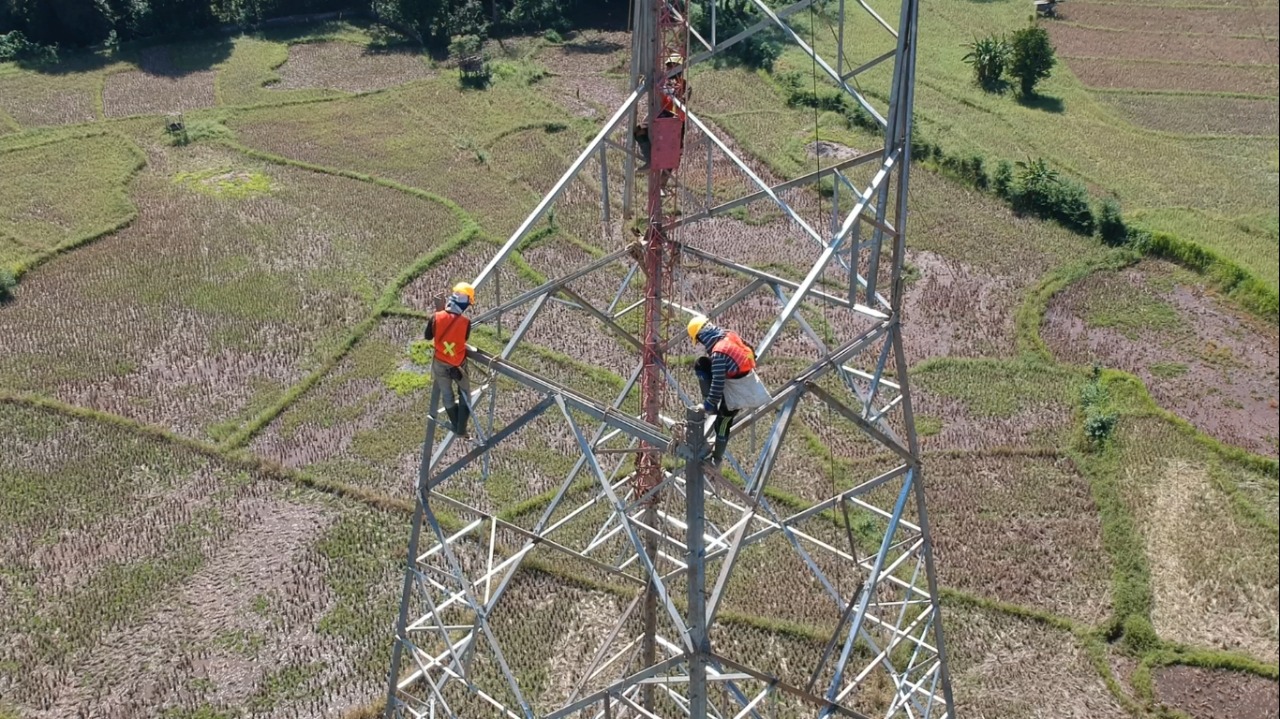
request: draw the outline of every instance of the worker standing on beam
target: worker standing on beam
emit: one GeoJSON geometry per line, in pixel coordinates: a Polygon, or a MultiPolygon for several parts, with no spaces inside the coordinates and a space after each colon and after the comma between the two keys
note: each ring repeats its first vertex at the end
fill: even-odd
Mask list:
{"type": "Polygon", "coordinates": [[[470,418],[470,386],[467,364],[467,343],[469,339],[471,324],[469,319],[463,315],[474,301],[475,293],[473,286],[465,281],[454,286],[443,310],[438,311],[428,320],[424,333],[424,339],[433,342],[432,380],[442,388],[446,411],[452,432],[461,437],[467,437],[467,425],[470,418]]]}
{"type": "Polygon", "coordinates": [[[714,415],[715,438],[710,458],[713,465],[720,465],[727,447],[730,428],[739,411],[763,406],[771,400],[769,393],[754,371],[756,367],[754,348],[749,345],[736,333],[710,323],[707,317],[699,315],[691,319],[687,327],[691,341],[704,347],[709,355],[696,360],[694,369],[698,379],[703,399],[703,407],[708,416],[714,415]]]}

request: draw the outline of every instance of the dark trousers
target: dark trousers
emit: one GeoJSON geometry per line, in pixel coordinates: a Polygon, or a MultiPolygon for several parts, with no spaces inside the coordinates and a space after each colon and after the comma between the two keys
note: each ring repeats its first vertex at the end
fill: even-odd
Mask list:
{"type": "MultiPolygon", "coordinates": [[[[713,454],[717,460],[723,456],[729,437],[729,429],[738,412],[734,410],[729,410],[722,395],[719,405],[716,410],[715,431],[715,442],[713,454]]],[[[695,362],[694,370],[699,382],[702,398],[705,402],[710,392],[712,378],[711,359],[707,357],[701,357],[695,362]]]]}

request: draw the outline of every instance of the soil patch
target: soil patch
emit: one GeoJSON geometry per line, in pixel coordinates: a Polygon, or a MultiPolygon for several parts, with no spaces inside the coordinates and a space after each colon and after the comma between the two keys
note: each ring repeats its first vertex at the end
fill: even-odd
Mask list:
{"type": "Polygon", "coordinates": [[[1147,385],[1156,401],[1212,436],[1258,454],[1276,457],[1280,423],[1276,410],[1280,397],[1276,368],[1280,355],[1280,338],[1276,329],[1231,307],[1207,290],[1195,277],[1168,263],[1147,261],[1127,270],[1094,274],[1054,297],[1047,312],[1042,335],[1053,351],[1065,361],[1082,365],[1097,363],[1137,374],[1147,385]]]}
{"type": "Polygon", "coordinates": [[[1083,28],[1062,23],[1050,23],[1050,33],[1059,55],[1066,57],[1143,59],[1179,62],[1195,62],[1276,66],[1277,41],[1273,39],[1255,39],[1207,36],[1169,35],[1083,28]]]}
{"type": "Polygon", "coordinates": [[[1090,494],[1089,482],[1067,460],[1030,456],[1002,456],[996,457],[935,455],[927,459],[928,506],[934,524],[935,548],[941,583],[1001,601],[1037,607],[1093,625],[1109,614],[1110,561],[1102,547],[1100,519],[1090,494]]]}
{"type": "Polygon", "coordinates": [[[1195,719],[1275,719],[1280,716],[1280,686],[1276,681],[1242,673],[1183,666],[1171,666],[1158,669],[1154,673],[1156,698],[1163,706],[1183,712],[1195,719]]]}
{"type": "Polygon", "coordinates": [[[1100,96],[1101,101],[1118,111],[1120,115],[1140,127],[1165,132],[1202,135],[1242,135],[1275,136],[1280,129],[1280,115],[1275,100],[1258,100],[1235,98],[1150,95],[1119,93],[1108,93],[1100,96]]]}
{"type": "Polygon", "coordinates": [[[1247,67],[1156,62],[1137,62],[1120,60],[1085,58],[1067,58],[1067,64],[1086,86],[1111,89],[1162,90],[1214,93],[1231,92],[1275,96],[1280,86],[1280,75],[1275,67],[1247,67]]]}
{"type": "Polygon", "coordinates": [[[913,268],[904,303],[903,336],[909,360],[913,363],[934,357],[949,356],[1010,356],[1015,352],[1014,315],[1025,279],[991,273],[972,265],[928,251],[908,252],[908,262],[913,268]]]}
{"type": "Polygon", "coordinates": [[[1275,39],[1280,22],[1273,8],[1243,8],[1221,9],[1174,7],[1158,7],[1071,2],[1058,11],[1060,19],[1089,27],[1173,34],[1185,33],[1230,36],[1258,36],[1275,39]]]}
{"type": "Polygon", "coordinates": [[[313,89],[329,89],[360,93],[383,89],[432,76],[432,72],[420,55],[406,52],[379,52],[358,44],[337,41],[298,44],[290,45],[287,63],[279,68],[280,81],[269,85],[267,89],[280,90],[313,89]]]}

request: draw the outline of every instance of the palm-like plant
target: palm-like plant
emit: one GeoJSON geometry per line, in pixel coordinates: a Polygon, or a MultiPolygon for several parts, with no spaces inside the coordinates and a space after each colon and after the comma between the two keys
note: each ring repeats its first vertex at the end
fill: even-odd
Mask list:
{"type": "Polygon", "coordinates": [[[976,82],[986,90],[991,91],[1000,89],[1003,75],[1007,66],[1010,55],[1010,46],[1003,36],[992,35],[985,38],[977,39],[967,46],[969,51],[962,60],[974,68],[976,82]]]}

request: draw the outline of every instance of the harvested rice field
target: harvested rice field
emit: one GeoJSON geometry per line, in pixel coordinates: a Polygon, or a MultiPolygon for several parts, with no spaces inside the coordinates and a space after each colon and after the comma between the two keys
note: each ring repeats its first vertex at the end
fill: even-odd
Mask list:
{"type": "MultiPolygon", "coordinates": [[[[488,80],[463,84],[455,61],[366,22],[328,21],[64,56],[57,64],[0,63],[0,490],[0,719],[367,719],[381,714],[426,430],[444,473],[419,547],[425,584],[449,586],[456,562],[468,572],[528,555],[518,572],[495,571],[468,590],[503,598],[483,617],[501,641],[476,644],[464,670],[475,685],[539,717],[605,682],[582,674],[614,629],[638,637],[639,560],[615,567],[635,549],[612,500],[585,503],[611,481],[625,493],[637,452],[567,398],[635,417],[644,285],[632,271],[643,231],[618,200],[602,211],[600,181],[625,188],[625,121],[477,293],[473,317],[557,279],[555,297],[514,306],[473,329],[469,344],[508,363],[468,365],[472,390],[482,390],[466,439],[444,433],[444,414],[429,416],[433,354],[423,323],[456,281],[475,279],[627,95],[631,35],[614,26],[487,40],[488,80]],[[556,388],[551,398],[512,379],[513,371],[535,373],[556,388]],[[566,272],[621,250],[601,271],[567,280],[566,272]],[[438,548],[436,531],[457,535],[453,557],[438,548]],[[183,114],[185,135],[165,130],[173,113],[183,114]],[[600,436],[594,465],[582,450],[600,436]]],[[[824,692],[830,669],[812,673],[883,540],[904,456],[917,451],[955,700],[959,717],[1278,719],[1280,343],[1274,307],[1274,161],[1277,25],[1273,6],[1069,3],[1049,28],[1060,59],[1040,104],[980,93],[960,57],[973,34],[1025,24],[1028,7],[943,0],[922,20],[917,130],[926,143],[911,168],[901,319],[903,365],[881,337],[844,362],[886,371],[871,400],[868,376],[831,372],[808,383],[776,436],[765,420],[733,434],[706,513],[718,615],[709,639],[718,653],[824,692]],[[1042,156],[1089,191],[1091,207],[1115,197],[1132,225],[1178,237],[1120,248],[1013,209],[993,188],[999,165],[1042,156]],[[779,447],[732,574],[719,575],[753,463],[775,441],[779,447]],[[844,408],[820,402],[820,391],[848,398],[844,408]],[[856,487],[849,504],[817,504],[856,487]],[[783,517],[787,531],[752,533],[783,517]]],[[[811,61],[788,48],[770,71],[707,64],[691,72],[692,110],[742,163],[691,127],[676,191],[683,218],[785,180],[877,148],[868,131],[838,110],[805,104],[811,61]]],[[[671,270],[672,325],[662,411],[673,433],[697,390],[681,311],[732,303],[715,320],[759,343],[825,246],[774,204],[762,201],[671,232],[690,249],[671,270]]],[[[759,376],[771,392],[824,361],[822,352],[879,325],[871,313],[847,313],[848,279],[828,270],[814,284],[836,302],[806,301],[760,359],[759,376]]],[[[831,186],[779,190],[789,212],[826,234],[834,209],[831,186]]],[[[495,716],[490,698],[451,682],[441,694],[459,717],[495,716]]],[[[664,539],[657,561],[683,609],[686,545],[664,539]]],[[[878,678],[850,703],[880,717],[898,693],[878,678]]],[[[814,716],[793,693],[774,691],[760,716],[814,716]]],[[[478,620],[459,602],[439,610],[451,643],[478,620]]],[[[791,25],[827,54],[822,17],[797,14],[791,25]]],[[[681,499],[654,515],[672,538],[684,529],[681,499]]],[[[883,663],[906,666],[911,640],[884,646],[883,663]]],[[[878,610],[927,616],[880,589],[878,610]]],[[[887,568],[886,585],[912,578],[913,562],[887,568]]],[[[915,527],[927,519],[908,501],[901,520],[915,527]]],[[[420,631],[422,647],[441,653],[445,639],[420,631]]],[[[659,616],[659,631],[680,641],[673,619],[659,616]]],[[[869,182],[869,164],[848,171],[852,182],[869,182]]],[[[877,89],[883,66],[858,81],[877,89]]],[[[664,695],[659,715],[681,713],[664,695]]]]}

